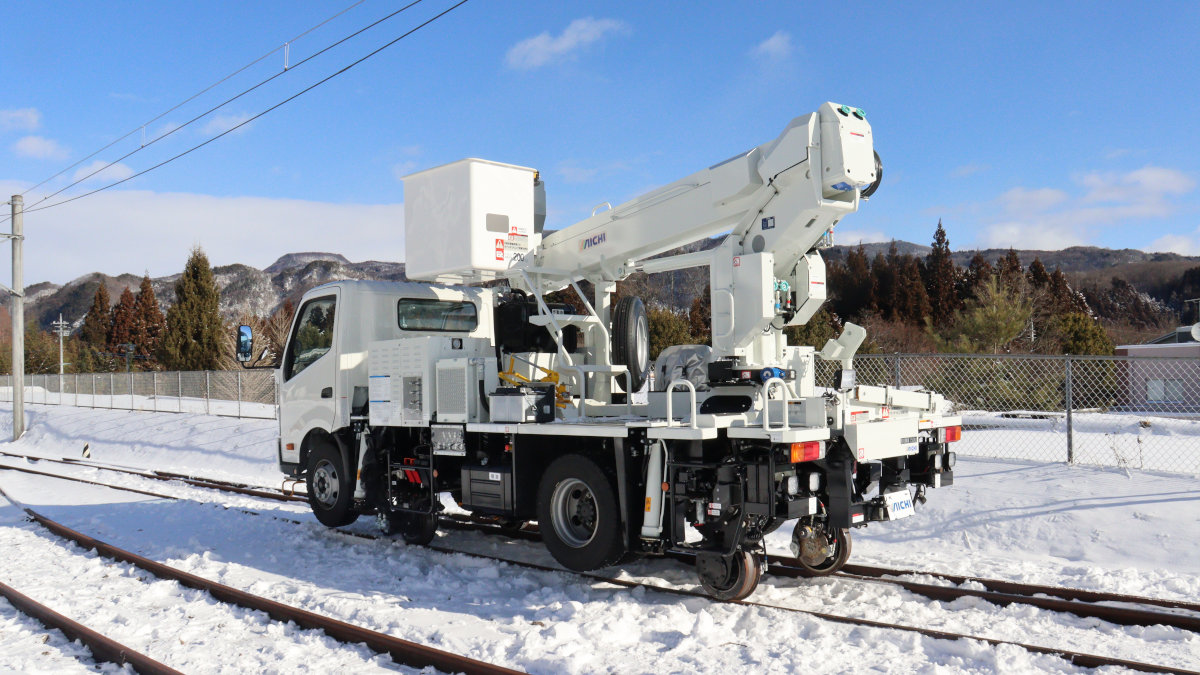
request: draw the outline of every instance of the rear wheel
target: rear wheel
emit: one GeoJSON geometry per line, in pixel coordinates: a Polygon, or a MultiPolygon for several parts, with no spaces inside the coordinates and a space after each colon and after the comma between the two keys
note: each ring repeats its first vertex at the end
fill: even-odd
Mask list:
{"type": "Polygon", "coordinates": [[[761,575],[761,568],[758,563],[757,556],[749,552],[740,550],[730,557],[725,557],[712,553],[702,553],[697,556],[697,571],[701,585],[708,594],[716,599],[726,601],[738,601],[746,598],[757,588],[761,575]]]}
{"type": "Polygon", "coordinates": [[[538,494],[538,520],[544,543],[555,559],[566,568],[578,571],[588,571],[612,565],[620,560],[625,551],[619,516],[618,502],[612,481],[594,461],[584,456],[572,454],[561,457],[550,464],[542,478],[538,494]]]}
{"type": "Polygon", "coordinates": [[[340,527],[353,523],[359,515],[352,509],[353,491],[354,487],[343,469],[342,459],[337,449],[331,445],[322,443],[317,445],[309,452],[306,482],[309,502],[315,516],[323,524],[329,527],[340,527]]]}
{"type": "Polygon", "coordinates": [[[851,553],[851,536],[849,530],[844,528],[837,528],[831,531],[821,531],[798,523],[793,536],[793,549],[800,564],[806,574],[813,577],[830,575],[838,571],[846,564],[851,553]]]}
{"type": "Polygon", "coordinates": [[[433,515],[417,513],[397,513],[392,516],[399,519],[399,533],[407,544],[424,546],[432,542],[436,535],[437,527],[437,517],[433,515]]]}

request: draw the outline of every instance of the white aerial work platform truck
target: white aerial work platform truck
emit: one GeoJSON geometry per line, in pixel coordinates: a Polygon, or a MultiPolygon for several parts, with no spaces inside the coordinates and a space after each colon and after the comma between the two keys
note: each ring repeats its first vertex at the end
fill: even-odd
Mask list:
{"type": "MultiPolygon", "coordinates": [[[[833,228],[877,189],[883,172],[863,110],[826,102],[817,112],[793,119],[776,139],[559,231],[544,232],[545,190],[535,170],[471,158],[405,177],[406,274],[423,282],[336,281],[308,291],[299,306],[278,372],[280,466],[287,476],[306,481],[311,507],[322,524],[340,526],[372,513],[381,529],[417,544],[432,540],[449,494],[462,509],[504,525],[537,520],[545,545],[562,566],[586,571],[640,556],[692,553],[703,588],[718,599],[743,598],[755,590],[765,558],[764,535],[793,520],[792,552],[812,574],[830,574],[847,562],[852,527],[911,516],[928,488],[950,485],[961,419],[941,414],[945,402],[938,394],[856,382],[852,359],[866,332],[852,323],[820,349],[787,343],[783,328],[807,322],[826,299],[825,268],[819,250],[832,244],[833,228]],[[671,347],[650,363],[647,314],[636,296],[611,302],[618,281],[637,271],[652,273],[707,265],[711,285],[712,345],[671,347]],[[547,294],[573,286],[587,312],[545,300],[547,294]],[[705,251],[661,257],[681,245],[724,234],[720,244],[705,251]],[[816,358],[839,365],[832,387],[816,386],[816,358]],[[652,370],[656,386],[634,403],[652,370]],[[584,279],[595,287],[590,300],[579,288],[584,279]]],[[[238,359],[251,360],[249,328],[242,327],[238,359]]]]}

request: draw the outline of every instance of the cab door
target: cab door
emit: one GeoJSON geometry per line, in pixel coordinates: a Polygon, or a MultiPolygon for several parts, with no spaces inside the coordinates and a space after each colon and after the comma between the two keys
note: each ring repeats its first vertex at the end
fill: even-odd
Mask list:
{"type": "Polygon", "coordinates": [[[279,411],[283,461],[295,463],[302,461],[299,453],[304,436],[315,427],[332,432],[335,411],[337,347],[336,328],[339,289],[333,288],[329,292],[306,300],[298,311],[286,349],[280,372],[279,411]]]}

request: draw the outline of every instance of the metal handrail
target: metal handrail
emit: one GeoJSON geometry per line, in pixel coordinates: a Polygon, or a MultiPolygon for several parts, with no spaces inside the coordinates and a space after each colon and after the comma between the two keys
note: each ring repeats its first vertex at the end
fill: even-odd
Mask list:
{"type": "Polygon", "coordinates": [[[772,377],[765,382],[762,389],[763,401],[763,411],[762,415],[764,432],[771,430],[769,419],[770,399],[769,397],[772,386],[778,384],[783,393],[783,425],[778,429],[785,430],[790,429],[789,422],[788,404],[790,403],[789,391],[786,382],[780,378],[776,377],[772,377]]]}
{"type": "Polygon", "coordinates": [[[696,411],[697,405],[697,393],[694,385],[691,381],[680,378],[671,381],[666,390],[667,396],[667,426],[670,427],[674,426],[673,410],[673,396],[675,385],[681,385],[686,386],[689,391],[689,400],[691,412],[690,417],[690,428],[694,429],[698,428],[696,411]]]}

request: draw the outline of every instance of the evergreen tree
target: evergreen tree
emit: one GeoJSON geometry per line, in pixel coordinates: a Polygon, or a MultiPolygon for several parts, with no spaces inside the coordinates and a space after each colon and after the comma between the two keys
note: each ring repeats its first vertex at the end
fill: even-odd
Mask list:
{"type": "Polygon", "coordinates": [[[795,326],[788,326],[784,330],[790,345],[812,346],[818,350],[822,349],[827,341],[840,335],[843,325],[836,315],[823,308],[815,313],[806,324],[795,326]]]}
{"type": "MultiPolygon", "coordinates": [[[[879,314],[887,320],[896,320],[899,312],[898,299],[899,285],[897,275],[897,270],[893,263],[896,257],[886,256],[881,252],[876,255],[871,265],[871,269],[875,299],[879,314]]],[[[892,252],[896,251],[894,241],[892,247],[892,252]]]]}
{"type": "Polygon", "coordinates": [[[1114,351],[1114,344],[1103,327],[1094,319],[1085,314],[1077,312],[1073,312],[1058,317],[1054,322],[1054,330],[1060,340],[1061,352],[1065,354],[1082,355],[1104,355],[1111,356],[1114,351]]]}
{"type": "Polygon", "coordinates": [[[979,297],[972,301],[948,329],[932,336],[943,350],[964,353],[1001,353],[1027,329],[1033,309],[1025,297],[1008,290],[997,274],[982,285],[979,297]]]}
{"type": "Polygon", "coordinates": [[[1001,281],[1006,287],[1010,291],[1016,292],[1021,290],[1024,279],[1024,271],[1019,257],[1015,250],[1010,248],[1004,257],[997,261],[997,268],[1001,281]]]}
{"type": "Polygon", "coordinates": [[[126,349],[125,345],[133,343],[136,301],[128,286],[126,286],[123,291],[117,304],[112,311],[112,326],[109,333],[108,349],[111,353],[124,355],[126,349]]]}
{"type": "Polygon", "coordinates": [[[1036,289],[1042,289],[1050,285],[1050,277],[1045,267],[1038,257],[1035,257],[1034,261],[1030,264],[1027,275],[1030,285],[1036,289]]]}
{"type": "Polygon", "coordinates": [[[655,359],[663,349],[669,346],[693,343],[692,337],[688,329],[689,325],[687,317],[680,313],[668,308],[657,307],[647,310],[650,346],[649,355],[651,359],[655,359]]]}
{"type": "Polygon", "coordinates": [[[706,284],[703,293],[697,295],[692,304],[688,313],[689,330],[697,344],[711,345],[711,284],[706,284]]]}
{"type": "Polygon", "coordinates": [[[931,319],[935,328],[943,328],[953,323],[956,313],[961,305],[958,298],[956,286],[958,270],[952,259],[947,235],[939,218],[930,253],[926,256],[924,282],[930,306],[931,319]]]}
{"type": "Polygon", "coordinates": [[[80,332],[80,339],[89,347],[96,350],[107,350],[112,322],[110,297],[105,282],[105,278],[102,276],[94,296],[92,305],[85,317],[80,332]]]}
{"type": "Polygon", "coordinates": [[[978,295],[980,286],[994,275],[994,269],[982,254],[977,252],[971,260],[964,275],[964,291],[963,298],[964,302],[978,295]]]}
{"type": "Polygon", "coordinates": [[[923,324],[931,312],[931,304],[925,286],[922,282],[922,273],[919,261],[914,256],[906,256],[898,278],[898,288],[896,296],[896,314],[898,318],[906,323],[919,326],[923,324]]]}
{"type": "Polygon", "coordinates": [[[136,297],[136,306],[134,312],[134,326],[132,341],[135,345],[139,356],[150,356],[156,353],[158,344],[165,329],[165,318],[157,301],[148,272],[143,278],[136,297]]]}
{"type": "Polygon", "coordinates": [[[165,332],[159,346],[159,361],[167,368],[173,370],[206,370],[216,368],[220,361],[224,324],[219,313],[219,294],[210,265],[203,251],[198,247],[193,249],[175,289],[176,300],[167,312],[165,332]]]}

